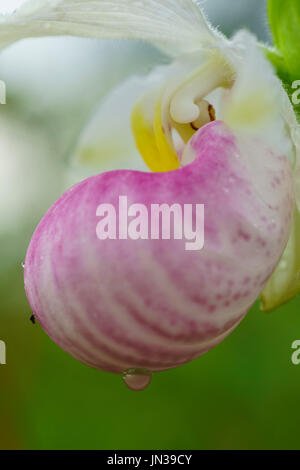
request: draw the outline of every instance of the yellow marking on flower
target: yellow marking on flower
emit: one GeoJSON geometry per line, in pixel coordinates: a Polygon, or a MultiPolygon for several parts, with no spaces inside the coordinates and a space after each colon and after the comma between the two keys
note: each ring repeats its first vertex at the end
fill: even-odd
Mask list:
{"type": "Polygon", "coordinates": [[[243,96],[240,93],[229,102],[230,106],[225,109],[225,113],[223,117],[225,121],[234,128],[237,129],[243,128],[247,129],[251,128],[258,129],[262,126],[269,123],[273,116],[276,115],[276,108],[277,104],[271,99],[273,96],[265,90],[261,89],[250,92],[250,90],[247,95],[243,96]]]}
{"type": "Polygon", "coordinates": [[[191,138],[192,138],[196,131],[197,130],[193,128],[191,123],[187,124],[181,124],[177,123],[174,121],[172,121],[172,124],[174,128],[178,133],[182,139],[185,144],[187,144],[191,138]]]}
{"type": "Polygon", "coordinates": [[[154,109],[149,110],[150,98],[154,96],[151,92],[142,97],[136,104],[132,112],[132,130],[136,143],[138,149],[145,162],[152,172],[165,172],[174,170],[179,168],[179,161],[176,152],[169,142],[162,127],[162,103],[160,94],[156,101],[154,109]]]}
{"type": "Polygon", "coordinates": [[[171,171],[179,168],[179,160],[177,155],[170,141],[171,140],[171,124],[167,121],[163,127],[162,118],[162,100],[160,96],[156,102],[155,106],[154,115],[154,124],[153,124],[156,143],[159,152],[162,157],[162,164],[165,169],[160,171],[171,171]],[[167,134],[169,134],[169,139],[167,138],[167,134]],[[167,128],[168,125],[170,128],[167,128]]]}
{"type": "Polygon", "coordinates": [[[161,167],[160,156],[156,144],[152,123],[148,121],[143,111],[142,103],[140,100],[135,106],[132,112],[132,130],[135,140],[137,148],[149,169],[154,172],[159,172],[161,167]]]}

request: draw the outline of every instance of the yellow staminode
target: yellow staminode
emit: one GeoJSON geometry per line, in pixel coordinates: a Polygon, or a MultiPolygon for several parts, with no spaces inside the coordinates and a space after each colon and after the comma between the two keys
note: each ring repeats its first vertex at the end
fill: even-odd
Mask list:
{"type": "Polygon", "coordinates": [[[162,99],[160,93],[155,103],[154,110],[147,110],[147,105],[150,97],[153,97],[153,91],[151,94],[147,93],[136,103],[132,113],[132,129],[138,149],[145,162],[152,172],[165,172],[178,169],[180,164],[177,154],[172,144],[167,138],[166,133],[170,130],[163,127],[162,120],[162,99]]]}

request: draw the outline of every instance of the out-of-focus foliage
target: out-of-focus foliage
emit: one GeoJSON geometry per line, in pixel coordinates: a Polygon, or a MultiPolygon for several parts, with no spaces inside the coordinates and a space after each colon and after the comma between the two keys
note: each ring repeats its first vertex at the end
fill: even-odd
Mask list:
{"type": "Polygon", "coordinates": [[[43,343],[37,368],[36,380],[32,382],[27,394],[23,428],[27,446],[31,448],[54,449],[171,449],[299,449],[298,421],[299,415],[298,407],[300,378],[300,368],[291,363],[291,345],[299,330],[299,298],[290,304],[269,315],[262,315],[257,305],[252,309],[239,328],[223,343],[198,360],[178,369],[154,375],[150,388],[143,392],[132,392],[125,387],[121,377],[93,370],[77,362],[62,351],[44,335],[40,327],[36,328],[35,334],[43,343]]]}
{"type": "MultiPolygon", "coordinates": [[[[280,0],[268,0],[268,16],[274,42],[275,50],[270,49],[266,52],[268,57],[275,67],[279,76],[283,82],[288,93],[291,98],[295,90],[292,83],[300,79],[300,56],[299,52],[300,34],[300,4],[299,0],[289,0],[287,3],[280,0]]],[[[299,123],[300,121],[300,113],[299,106],[295,106],[292,99],[293,104],[299,123]]]]}
{"type": "Polygon", "coordinates": [[[268,6],[269,20],[275,45],[282,57],[282,59],[291,79],[295,79],[299,78],[300,70],[300,57],[299,53],[300,31],[299,27],[300,19],[300,4],[299,0],[290,0],[287,2],[283,2],[280,0],[268,0],[268,6]]]}

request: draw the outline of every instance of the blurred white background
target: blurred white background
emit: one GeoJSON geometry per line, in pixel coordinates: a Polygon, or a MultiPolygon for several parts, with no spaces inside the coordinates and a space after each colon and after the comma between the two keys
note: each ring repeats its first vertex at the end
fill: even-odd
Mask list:
{"type": "Polygon", "coordinates": [[[11,12],[22,4],[26,0],[1,0],[0,3],[0,13],[4,13],[11,12]]]}

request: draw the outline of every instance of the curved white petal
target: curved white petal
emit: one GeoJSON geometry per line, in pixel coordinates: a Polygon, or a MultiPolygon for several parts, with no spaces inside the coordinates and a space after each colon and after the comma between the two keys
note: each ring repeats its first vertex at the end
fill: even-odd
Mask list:
{"type": "Polygon", "coordinates": [[[16,10],[12,15],[0,15],[0,46],[4,46],[22,38],[55,35],[70,35],[103,38],[121,38],[140,39],[153,42],[175,55],[200,49],[215,42],[218,34],[211,29],[203,15],[198,4],[197,0],[153,0],[27,0],[25,4],[16,10]]]}
{"type": "Polygon", "coordinates": [[[286,128],[293,143],[294,147],[294,159],[293,163],[294,183],[295,194],[298,210],[300,213],[300,126],[297,121],[296,115],[292,106],[289,97],[285,92],[282,96],[281,105],[282,115],[284,119],[286,128]]]}
{"type": "Polygon", "coordinates": [[[284,154],[289,155],[292,161],[294,156],[289,129],[287,129],[285,111],[282,106],[283,101],[288,98],[272,67],[258,46],[256,38],[250,33],[246,31],[239,31],[233,39],[229,47],[224,47],[223,52],[235,71],[234,83],[230,89],[224,90],[219,107],[219,118],[236,131],[242,131],[254,135],[260,135],[271,147],[284,154]]]}
{"type": "Polygon", "coordinates": [[[148,89],[154,87],[161,82],[162,78],[163,68],[159,67],[156,71],[147,77],[141,76],[132,76],[120,85],[115,88],[101,103],[82,132],[73,154],[73,165],[96,171],[100,171],[112,169],[134,169],[145,170],[146,168],[136,148],[133,136],[131,130],[131,117],[132,105],[138,98],[142,94],[148,89]]]}
{"type": "Polygon", "coordinates": [[[193,70],[201,59],[201,54],[191,54],[166,66],[156,66],[149,75],[133,75],[111,91],[100,104],[85,127],[80,136],[73,153],[73,164],[87,170],[101,171],[119,168],[145,170],[145,165],[137,149],[132,132],[131,116],[133,105],[137,102],[143,102],[143,112],[151,126],[153,124],[154,104],[162,87],[167,87],[170,92],[174,87],[174,83],[181,83],[185,76],[193,70]],[[151,94],[150,102],[148,96],[149,90],[151,94]]]}

